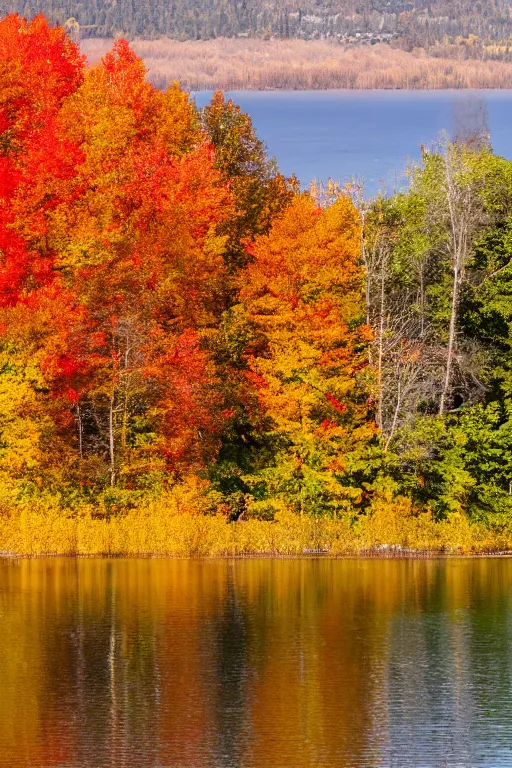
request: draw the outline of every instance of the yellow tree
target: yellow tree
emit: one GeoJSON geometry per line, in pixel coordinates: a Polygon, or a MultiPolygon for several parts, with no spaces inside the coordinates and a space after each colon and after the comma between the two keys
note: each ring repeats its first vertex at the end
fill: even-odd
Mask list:
{"type": "Polygon", "coordinates": [[[258,390],[261,404],[271,419],[282,445],[276,465],[263,473],[269,491],[301,511],[338,513],[362,496],[357,480],[361,451],[374,431],[367,418],[367,388],[366,345],[370,333],[364,323],[363,274],[359,263],[360,219],[351,202],[342,195],[328,208],[320,208],[308,194],[297,195],[280,220],[275,223],[270,233],[255,242],[253,260],[244,276],[241,298],[258,339],[248,353],[249,377],[258,390]]]}

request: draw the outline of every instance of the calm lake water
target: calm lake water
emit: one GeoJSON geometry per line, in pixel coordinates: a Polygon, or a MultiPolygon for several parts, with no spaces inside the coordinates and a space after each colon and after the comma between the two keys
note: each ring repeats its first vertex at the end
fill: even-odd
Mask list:
{"type": "MultiPolygon", "coordinates": [[[[367,194],[372,195],[382,188],[392,191],[395,185],[404,186],[403,174],[408,158],[420,160],[420,144],[428,145],[437,140],[441,131],[452,133],[454,126],[486,109],[493,147],[496,153],[512,159],[512,91],[289,91],[271,92],[233,92],[228,94],[251,116],[258,134],[266,143],[270,153],[277,158],[281,171],[287,175],[295,173],[305,187],[313,179],[333,178],[342,182],[355,177],[364,180],[367,194]]],[[[199,107],[207,104],[212,94],[198,92],[193,95],[199,107]]]]}
{"type": "Polygon", "coordinates": [[[499,768],[512,765],[512,560],[395,561],[265,560],[240,561],[94,560],[52,559],[0,562],[0,767],[5,768],[71,766],[78,768],[141,768],[160,766],[198,768],[337,768],[385,766],[400,768],[499,768]]]}

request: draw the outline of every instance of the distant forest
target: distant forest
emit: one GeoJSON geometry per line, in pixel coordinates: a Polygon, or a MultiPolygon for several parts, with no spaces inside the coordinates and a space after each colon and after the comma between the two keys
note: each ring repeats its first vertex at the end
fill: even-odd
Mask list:
{"type": "Polygon", "coordinates": [[[456,46],[456,58],[509,58],[509,43],[512,33],[512,0],[389,0],[87,0],[10,0],[3,7],[3,13],[17,13],[29,18],[43,12],[52,22],[66,25],[71,33],[78,37],[122,37],[150,39],[165,36],[180,40],[211,39],[218,37],[246,37],[316,39],[334,39],[344,43],[373,43],[393,41],[407,50],[420,47],[430,50],[440,48],[439,55],[447,56],[447,47],[456,46]]]}

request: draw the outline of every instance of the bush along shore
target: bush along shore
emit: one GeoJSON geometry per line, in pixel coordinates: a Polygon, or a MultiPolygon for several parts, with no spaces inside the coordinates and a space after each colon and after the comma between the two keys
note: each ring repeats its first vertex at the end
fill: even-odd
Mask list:
{"type": "Polygon", "coordinates": [[[502,552],[512,548],[512,163],[492,154],[484,121],[460,125],[456,138],[424,151],[420,166],[411,170],[409,191],[367,202],[357,187],[300,190],[294,178],[283,178],[254,133],[249,117],[219,92],[199,113],[177,84],[162,92],[147,82],[145,67],[126,42],[119,39],[96,67],[87,68],[77,45],[39,16],[31,22],[9,15],[0,26],[0,551],[13,553],[209,555],[344,553],[374,551],[502,552]]]}

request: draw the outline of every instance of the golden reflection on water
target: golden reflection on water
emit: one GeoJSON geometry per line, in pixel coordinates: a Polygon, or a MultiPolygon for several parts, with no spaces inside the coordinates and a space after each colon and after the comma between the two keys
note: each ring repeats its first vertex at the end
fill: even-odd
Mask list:
{"type": "Polygon", "coordinates": [[[240,767],[379,766],[448,765],[483,765],[489,751],[512,766],[512,752],[506,753],[506,743],[512,744],[511,707],[512,561],[492,559],[440,561],[308,560],[191,561],[47,559],[0,562],[0,767],[29,766],[136,766],[240,767]]]}

